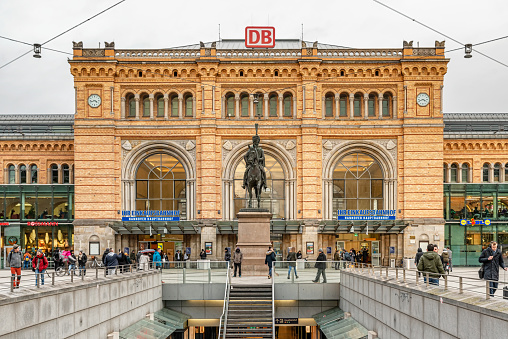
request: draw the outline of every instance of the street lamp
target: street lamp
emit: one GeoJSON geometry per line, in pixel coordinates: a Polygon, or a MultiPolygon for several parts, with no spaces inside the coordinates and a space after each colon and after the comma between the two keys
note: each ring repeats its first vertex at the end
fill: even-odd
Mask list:
{"type": "Polygon", "coordinates": [[[472,48],[472,44],[465,44],[465,53],[464,58],[470,58],[472,57],[471,53],[473,49],[472,48]]]}
{"type": "Polygon", "coordinates": [[[34,53],[36,53],[32,56],[35,58],[41,58],[41,45],[39,44],[35,44],[33,45],[34,47],[34,53]]]}

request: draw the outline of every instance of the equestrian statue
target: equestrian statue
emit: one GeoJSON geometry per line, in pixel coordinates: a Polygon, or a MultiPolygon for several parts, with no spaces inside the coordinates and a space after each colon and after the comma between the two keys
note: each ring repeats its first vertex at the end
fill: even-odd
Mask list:
{"type": "Polygon", "coordinates": [[[249,194],[248,208],[252,208],[252,189],[254,188],[255,193],[258,204],[257,207],[260,208],[261,189],[267,189],[266,180],[266,174],[264,169],[265,165],[265,159],[263,149],[259,146],[260,138],[257,133],[258,125],[256,123],[256,134],[252,138],[253,144],[248,146],[250,147],[244,157],[246,168],[244,174],[242,188],[247,189],[249,194]]]}

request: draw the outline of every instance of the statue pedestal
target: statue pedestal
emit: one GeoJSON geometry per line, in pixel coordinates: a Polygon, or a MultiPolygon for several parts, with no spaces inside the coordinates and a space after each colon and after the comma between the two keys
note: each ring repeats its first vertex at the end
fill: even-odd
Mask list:
{"type": "Polygon", "coordinates": [[[270,235],[270,221],[273,215],[265,209],[258,209],[250,208],[248,209],[241,209],[237,215],[238,219],[238,241],[237,245],[241,250],[243,254],[242,271],[242,276],[253,276],[257,275],[262,276],[268,276],[268,266],[264,264],[268,247],[271,246],[270,235]]]}

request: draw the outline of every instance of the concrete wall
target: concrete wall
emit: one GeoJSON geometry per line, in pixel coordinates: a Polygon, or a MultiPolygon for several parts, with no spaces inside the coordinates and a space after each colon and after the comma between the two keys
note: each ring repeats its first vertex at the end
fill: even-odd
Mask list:
{"type": "Polygon", "coordinates": [[[340,291],[340,308],[346,312],[350,312],[353,318],[359,322],[365,327],[378,333],[379,338],[386,339],[411,338],[417,339],[422,338],[470,338],[474,339],[489,338],[505,338],[508,332],[508,314],[494,311],[443,297],[441,301],[439,296],[374,279],[342,271],[340,291]]]}
{"type": "Polygon", "coordinates": [[[18,290],[20,295],[0,301],[0,318],[2,322],[0,329],[0,337],[5,338],[33,338],[37,339],[58,338],[107,338],[108,333],[121,330],[142,319],[148,313],[154,312],[162,308],[161,294],[162,290],[160,273],[151,272],[132,275],[121,275],[113,278],[101,279],[96,282],[77,283],[63,287],[59,286],[54,288],[47,286],[38,290],[18,290]]]}
{"type": "Polygon", "coordinates": [[[218,319],[222,315],[224,299],[225,284],[213,283],[193,283],[191,284],[163,284],[162,289],[162,298],[164,302],[164,307],[189,315],[194,319],[218,319]]]}

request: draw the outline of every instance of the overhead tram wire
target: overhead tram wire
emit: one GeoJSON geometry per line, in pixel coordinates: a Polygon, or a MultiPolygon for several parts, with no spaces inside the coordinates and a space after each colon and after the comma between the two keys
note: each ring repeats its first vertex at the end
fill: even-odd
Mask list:
{"type": "MultiPolygon", "coordinates": [[[[412,18],[405,14],[385,4],[378,0],[372,0],[375,2],[393,11],[398,14],[403,16],[424,27],[437,33],[463,46],[464,48],[465,44],[439,31],[413,18],[412,18]]],[[[477,52],[477,53],[508,68],[508,64],[506,64],[479,51],[475,49],[473,50],[477,52]]],[[[504,37],[500,38],[491,40],[494,41],[502,39],[506,37],[504,37]]]]}
{"type": "MultiPolygon", "coordinates": [[[[10,38],[4,36],[0,36],[0,38],[27,45],[33,46],[34,45],[23,41],[22,41],[10,38]]],[[[69,55],[73,55],[72,53],[59,50],[46,47],[42,47],[45,49],[56,52],[69,55]]]]}
{"type": "MultiPolygon", "coordinates": [[[[42,46],[52,41],[61,36],[78,27],[85,23],[102,14],[122,3],[126,1],[127,0],[122,0],[118,2],[107,8],[96,14],[85,20],[74,26],[55,36],[41,44],[41,46],[42,46]]],[[[31,50],[19,56],[12,60],[7,63],[0,66],[0,70],[12,63],[19,59],[28,54],[33,50],[31,48],[31,50]]],[[[20,42],[21,41],[16,41],[15,39],[5,38],[12,41],[20,42]]],[[[62,53],[66,53],[66,52],[59,51],[57,50],[52,50],[54,51],[62,53]]],[[[49,50],[51,49],[47,48],[45,48],[49,50]]],[[[29,44],[32,45],[33,47],[33,44],[29,44]]]]}

